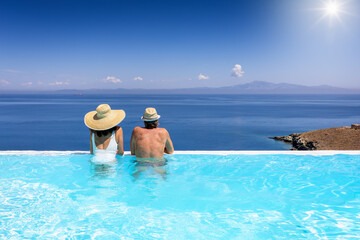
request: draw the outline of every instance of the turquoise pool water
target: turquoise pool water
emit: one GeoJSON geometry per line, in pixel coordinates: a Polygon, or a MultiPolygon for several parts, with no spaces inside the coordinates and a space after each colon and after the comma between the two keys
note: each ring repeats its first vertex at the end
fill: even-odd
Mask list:
{"type": "Polygon", "coordinates": [[[132,156],[120,157],[113,165],[94,165],[89,160],[91,155],[83,154],[42,154],[32,155],[0,155],[0,239],[299,239],[349,239],[360,238],[360,155],[301,156],[291,155],[172,155],[165,166],[157,168],[136,165],[132,156]]]}

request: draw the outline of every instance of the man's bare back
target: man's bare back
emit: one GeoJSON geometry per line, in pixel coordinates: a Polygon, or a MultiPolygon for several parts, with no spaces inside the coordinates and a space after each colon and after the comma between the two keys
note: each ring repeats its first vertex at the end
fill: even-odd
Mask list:
{"type": "Polygon", "coordinates": [[[150,129],[138,127],[135,127],[132,134],[130,146],[131,154],[136,156],[138,158],[162,158],[164,153],[171,154],[174,152],[173,145],[167,130],[163,128],[154,128],[150,129]]]}

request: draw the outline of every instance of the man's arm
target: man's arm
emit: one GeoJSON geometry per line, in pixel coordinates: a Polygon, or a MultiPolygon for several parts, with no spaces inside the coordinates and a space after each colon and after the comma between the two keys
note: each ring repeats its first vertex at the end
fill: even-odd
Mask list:
{"type": "Polygon", "coordinates": [[[117,135],[118,150],[117,153],[119,155],[124,155],[123,142],[123,131],[121,127],[120,126],[117,130],[115,135],[117,135]]]}
{"type": "Polygon", "coordinates": [[[164,152],[168,154],[173,154],[174,150],[173,144],[171,140],[170,136],[167,130],[165,128],[166,134],[166,140],[164,152]]]}
{"type": "Polygon", "coordinates": [[[135,142],[134,137],[135,139],[135,135],[134,133],[136,128],[135,127],[132,133],[130,144],[130,149],[131,155],[135,155],[135,142]]]}

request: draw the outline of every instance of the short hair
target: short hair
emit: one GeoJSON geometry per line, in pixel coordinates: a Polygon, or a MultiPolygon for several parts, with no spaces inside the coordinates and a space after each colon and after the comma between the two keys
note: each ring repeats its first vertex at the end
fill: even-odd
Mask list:
{"type": "Polygon", "coordinates": [[[158,120],[154,120],[156,121],[144,121],[144,124],[146,129],[150,129],[157,128],[158,124],[159,126],[158,120]]]}

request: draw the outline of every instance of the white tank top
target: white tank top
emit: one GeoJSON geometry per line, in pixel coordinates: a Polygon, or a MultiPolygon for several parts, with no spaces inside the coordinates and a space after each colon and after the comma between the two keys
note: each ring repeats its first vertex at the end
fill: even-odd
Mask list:
{"type": "Polygon", "coordinates": [[[116,154],[118,149],[118,145],[115,138],[115,132],[114,130],[111,136],[110,142],[107,148],[105,149],[97,149],[96,145],[95,144],[95,135],[96,134],[92,133],[92,139],[93,151],[94,157],[93,155],[92,161],[95,163],[101,163],[114,162],[115,160],[116,154]]]}

